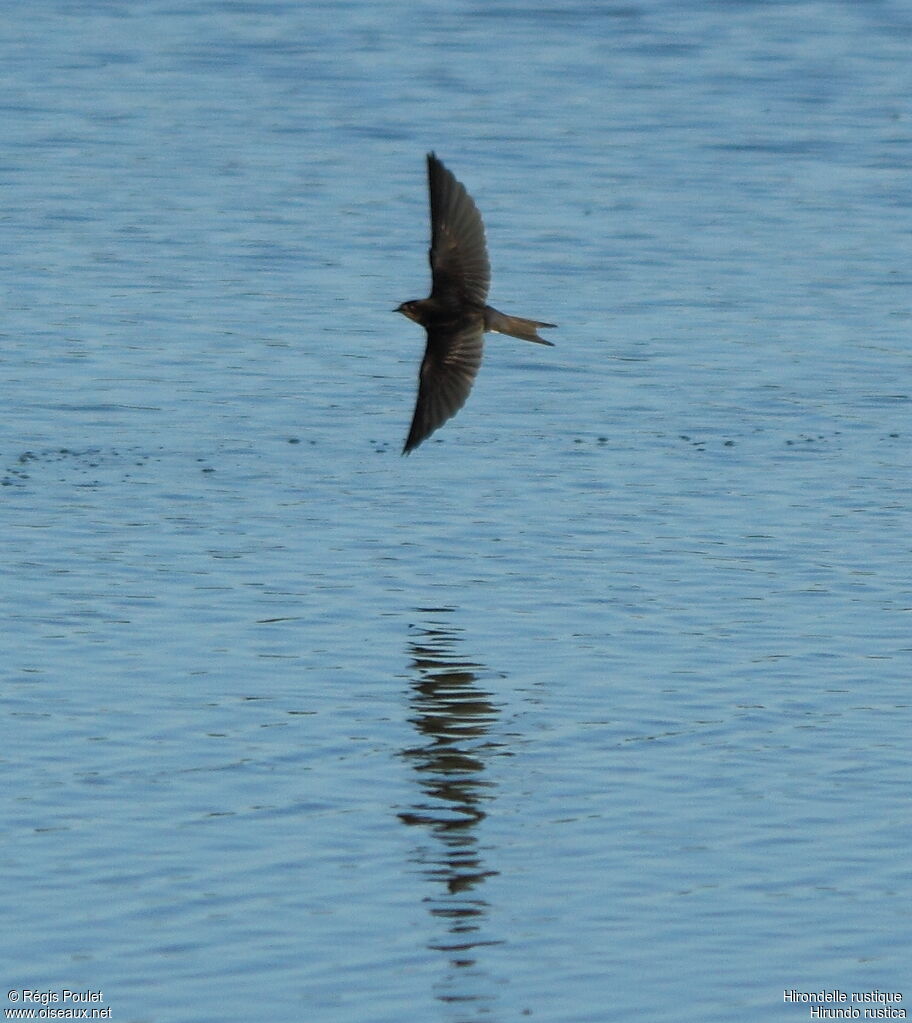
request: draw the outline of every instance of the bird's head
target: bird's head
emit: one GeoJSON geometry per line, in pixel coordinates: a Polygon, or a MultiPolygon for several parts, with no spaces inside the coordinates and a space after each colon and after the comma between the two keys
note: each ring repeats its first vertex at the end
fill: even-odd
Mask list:
{"type": "Polygon", "coordinates": [[[392,311],[399,313],[416,322],[420,322],[417,310],[418,302],[416,301],[407,301],[402,303],[392,311]]]}

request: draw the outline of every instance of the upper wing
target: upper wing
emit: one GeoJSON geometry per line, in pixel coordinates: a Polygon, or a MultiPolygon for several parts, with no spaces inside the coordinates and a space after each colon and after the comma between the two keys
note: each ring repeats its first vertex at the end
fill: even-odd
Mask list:
{"type": "Polygon", "coordinates": [[[469,303],[485,306],[490,280],[490,270],[481,215],[465,188],[431,152],[427,157],[431,216],[431,247],[429,253],[433,279],[432,298],[455,303],[469,303]]]}
{"type": "Polygon", "coordinates": [[[412,450],[457,412],[465,403],[481,364],[483,344],[483,321],[478,320],[454,331],[434,329],[428,331],[428,342],[420,370],[418,395],[411,427],[403,449],[403,455],[412,450]]]}

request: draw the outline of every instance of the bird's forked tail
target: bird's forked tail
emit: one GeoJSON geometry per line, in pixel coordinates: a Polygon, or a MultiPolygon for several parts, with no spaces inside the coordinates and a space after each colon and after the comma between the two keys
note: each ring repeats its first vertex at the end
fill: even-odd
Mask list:
{"type": "Polygon", "coordinates": [[[552,342],[542,339],[537,332],[538,327],[555,328],[555,324],[504,314],[489,306],[485,306],[485,331],[492,331],[548,346],[553,346],[552,342]]]}

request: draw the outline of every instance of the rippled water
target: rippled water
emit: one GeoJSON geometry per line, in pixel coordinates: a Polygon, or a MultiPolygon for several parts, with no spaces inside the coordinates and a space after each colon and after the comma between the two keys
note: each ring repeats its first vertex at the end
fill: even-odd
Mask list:
{"type": "Polygon", "coordinates": [[[910,417],[910,14],[903,3],[392,4],[223,2],[71,5],[40,1],[1,22],[5,413],[0,424],[0,521],[5,542],[3,974],[9,990],[100,990],[115,1021],[366,1020],[804,1020],[808,1006],[783,1003],[783,990],[903,991],[909,972],[910,417]],[[498,308],[559,323],[551,350],[495,336],[467,407],[409,459],[398,457],[412,408],[422,332],[388,310],[427,288],[424,152],[433,147],[467,186],[485,216],[498,308]]]}

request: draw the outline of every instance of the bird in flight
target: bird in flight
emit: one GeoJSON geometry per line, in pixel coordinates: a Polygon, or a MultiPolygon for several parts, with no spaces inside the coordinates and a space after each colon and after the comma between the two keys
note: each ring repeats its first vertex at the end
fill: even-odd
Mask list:
{"type": "Polygon", "coordinates": [[[425,327],[428,341],[420,369],[417,400],[412,423],[402,453],[408,454],[456,413],[465,403],[481,364],[484,332],[493,331],[551,347],[552,343],[538,336],[537,327],[555,328],[555,324],[506,315],[486,304],[490,280],[490,270],[481,215],[465,188],[433,153],[427,155],[431,222],[431,244],[429,255],[433,278],[430,297],[404,302],[394,310],[425,327]]]}

